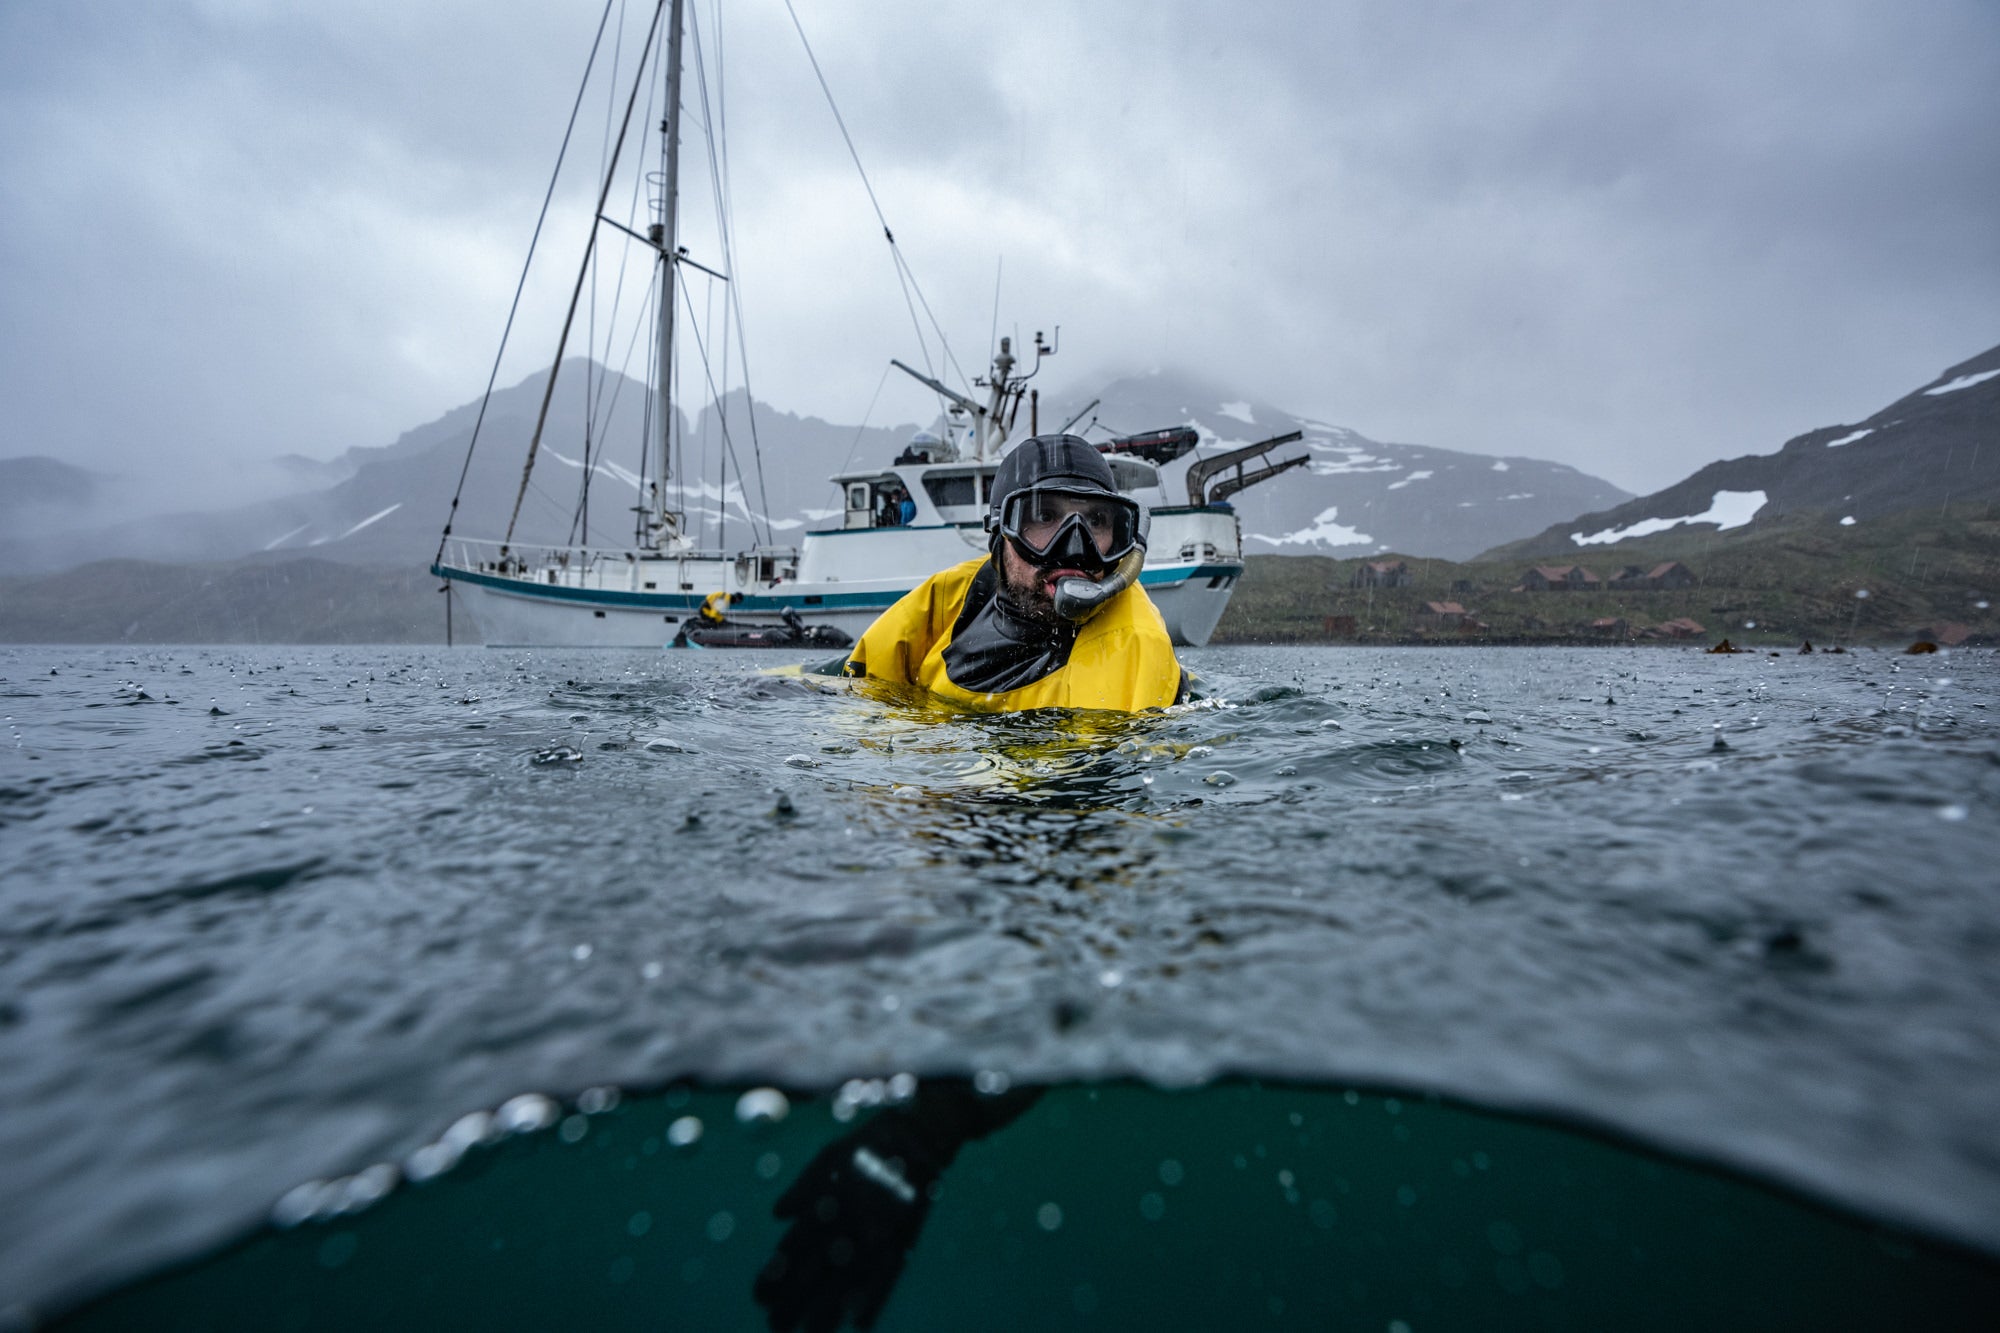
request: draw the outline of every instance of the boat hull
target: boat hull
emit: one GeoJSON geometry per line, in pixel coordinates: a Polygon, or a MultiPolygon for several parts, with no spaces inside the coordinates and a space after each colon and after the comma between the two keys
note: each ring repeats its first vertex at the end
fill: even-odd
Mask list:
{"type": "MultiPolygon", "coordinates": [[[[704,593],[625,592],[538,583],[526,578],[436,564],[431,571],[449,582],[455,642],[479,642],[491,647],[662,648],[670,646],[686,621],[696,616],[704,593]]],[[[780,625],[783,611],[794,610],[809,625],[827,625],[857,639],[880,614],[914,586],[893,585],[864,590],[823,585],[780,584],[757,593],[746,593],[729,608],[730,619],[749,625],[780,625]]],[[[1149,566],[1141,574],[1141,585],[1158,608],[1176,645],[1200,646],[1210,639],[1244,567],[1238,561],[1149,566]]]]}

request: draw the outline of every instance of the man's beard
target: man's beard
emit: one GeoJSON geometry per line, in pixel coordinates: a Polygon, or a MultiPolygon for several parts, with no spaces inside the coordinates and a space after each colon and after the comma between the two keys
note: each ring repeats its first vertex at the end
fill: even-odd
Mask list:
{"type": "Polygon", "coordinates": [[[1056,611],[1053,597],[1046,588],[1043,571],[1030,565],[1026,572],[1028,581],[1025,586],[1015,581],[1003,565],[999,595],[1007,610],[1016,620],[1040,629],[1053,631],[1066,627],[1067,623],[1056,611]]]}

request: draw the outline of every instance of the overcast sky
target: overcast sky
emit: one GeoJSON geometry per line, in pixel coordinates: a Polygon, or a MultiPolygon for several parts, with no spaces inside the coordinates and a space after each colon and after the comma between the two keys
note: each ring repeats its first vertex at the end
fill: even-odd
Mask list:
{"type": "MultiPolygon", "coordinates": [[[[796,0],[803,21],[899,241],[968,371],[984,359],[999,268],[1002,331],[1063,328],[1051,388],[1157,367],[1191,371],[1231,392],[1389,440],[1564,461],[1634,490],[1658,489],[1713,458],[1769,451],[1803,429],[1859,418],[2000,339],[2000,5],[1990,0],[1768,0],[1706,4],[1347,2],[796,0]]],[[[480,392],[602,0],[7,0],[0,11],[0,455],[49,454],[87,467],[235,473],[256,458],[382,444],[480,392]]],[[[896,272],[781,0],[694,1],[709,59],[721,37],[742,291],[757,395],[786,410],[854,424],[870,406],[888,357],[916,355],[896,272]]],[[[550,354],[558,279],[538,285],[515,379],[550,354]]],[[[929,416],[929,397],[898,382],[875,405],[875,425],[929,416]]]]}

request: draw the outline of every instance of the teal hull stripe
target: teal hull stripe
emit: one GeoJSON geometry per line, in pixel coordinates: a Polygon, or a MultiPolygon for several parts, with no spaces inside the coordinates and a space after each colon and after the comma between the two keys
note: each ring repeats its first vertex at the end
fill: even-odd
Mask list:
{"type": "MultiPolygon", "coordinates": [[[[699,610],[707,593],[599,590],[535,584],[518,579],[438,565],[431,566],[433,576],[493,589],[528,599],[557,604],[687,615],[699,610]]],[[[776,613],[790,607],[804,612],[886,608],[904,594],[898,592],[813,594],[818,600],[809,602],[804,594],[781,596],[746,594],[732,608],[743,613],[776,613]]],[[[1236,564],[1204,564],[1185,571],[1172,569],[1142,570],[1140,581],[1143,586],[1173,585],[1189,580],[1240,576],[1244,567],[1236,564]]]]}

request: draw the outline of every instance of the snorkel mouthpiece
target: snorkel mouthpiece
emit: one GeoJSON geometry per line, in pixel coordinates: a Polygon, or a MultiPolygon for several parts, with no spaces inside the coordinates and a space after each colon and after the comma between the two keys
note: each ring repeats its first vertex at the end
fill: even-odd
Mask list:
{"type": "Polygon", "coordinates": [[[1092,616],[1118,594],[1137,581],[1145,559],[1150,526],[1150,512],[1141,506],[1136,541],[1102,581],[1079,577],[1067,577],[1058,581],[1054,597],[1054,608],[1059,616],[1073,623],[1080,623],[1092,616]]]}

